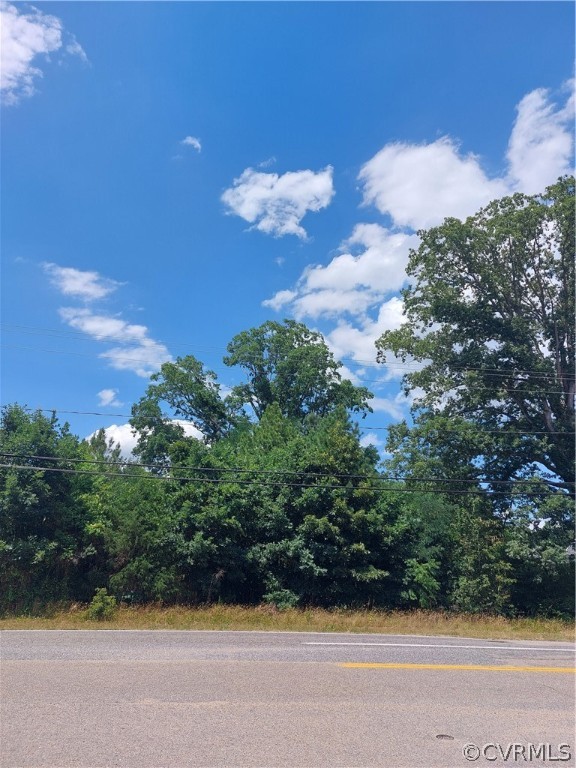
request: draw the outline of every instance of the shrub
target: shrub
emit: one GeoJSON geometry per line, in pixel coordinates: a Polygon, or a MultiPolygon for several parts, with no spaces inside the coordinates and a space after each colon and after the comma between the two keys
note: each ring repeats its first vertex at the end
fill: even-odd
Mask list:
{"type": "Polygon", "coordinates": [[[117,602],[115,597],[107,594],[107,588],[98,588],[95,592],[94,596],[87,610],[87,618],[93,620],[109,620],[113,618],[117,608],[117,602]]]}

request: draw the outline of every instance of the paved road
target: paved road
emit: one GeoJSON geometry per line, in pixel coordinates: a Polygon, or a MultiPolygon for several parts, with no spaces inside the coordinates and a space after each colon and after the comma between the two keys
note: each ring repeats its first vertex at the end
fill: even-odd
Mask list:
{"type": "Polygon", "coordinates": [[[255,768],[450,768],[454,766],[575,765],[573,647],[564,643],[490,641],[440,637],[252,632],[104,631],[4,631],[1,635],[1,765],[5,768],[255,768]],[[462,750],[470,743],[482,751],[477,760],[467,761],[462,750]]]}

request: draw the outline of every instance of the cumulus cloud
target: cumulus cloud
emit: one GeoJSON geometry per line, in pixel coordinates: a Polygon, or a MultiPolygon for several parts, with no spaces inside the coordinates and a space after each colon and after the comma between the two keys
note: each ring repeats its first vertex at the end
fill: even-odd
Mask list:
{"type": "Polygon", "coordinates": [[[119,318],[103,314],[97,314],[85,308],[65,307],[58,310],[62,320],[72,327],[85,333],[97,341],[118,343],[118,345],[104,352],[99,356],[108,361],[113,368],[120,370],[129,370],[144,378],[148,378],[153,373],[158,370],[163,363],[172,359],[165,345],[149,337],[147,326],[136,324],[131,324],[119,318]]]}
{"type": "Polygon", "coordinates": [[[396,142],[386,145],[362,167],[359,176],[365,205],[372,204],[383,214],[390,216],[394,226],[416,230],[438,225],[447,217],[465,218],[492,200],[517,191],[532,194],[543,191],[546,186],[555,182],[559,175],[572,172],[574,103],[574,81],[565,85],[568,96],[561,101],[554,101],[550,90],[537,89],[526,95],[517,106],[517,115],[512,130],[507,152],[508,170],[499,177],[489,178],[479,157],[470,153],[463,154],[455,140],[447,136],[431,143],[415,144],[396,142]]]}
{"type": "Polygon", "coordinates": [[[384,443],[378,435],[374,432],[367,432],[360,440],[360,445],[364,448],[370,446],[374,447],[379,450],[384,449],[384,443]]]}
{"type": "Polygon", "coordinates": [[[373,204],[381,213],[390,215],[395,226],[416,230],[436,225],[449,216],[461,218],[471,214],[492,199],[503,196],[507,191],[506,183],[499,179],[490,180],[483,171],[478,157],[471,154],[461,155],[457,145],[451,138],[445,137],[430,144],[417,145],[397,142],[387,145],[362,167],[359,178],[363,185],[364,204],[373,204]]]}
{"type": "Polygon", "coordinates": [[[573,171],[572,159],[573,155],[573,134],[571,129],[574,123],[574,81],[570,81],[566,87],[570,94],[565,104],[554,103],[549,90],[538,89],[526,95],[517,106],[517,115],[508,147],[507,159],[509,163],[511,185],[528,194],[536,194],[543,191],[544,187],[553,182],[560,176],[573,171]]]}
{"type": "Polygon", "coordinates": [[[316,212],[328,206],[334,194],[332,177],[333,169],[329,166],[321,171],[302,170],[281,175],[274,173],[264,173],[248,167],[240,177],[235,179],[231,188],[225,190],[221,198],[227,208],[227,212],[241,217],[259,231],[278,237],[290,234],[306,240],[307,234],[300,222],[308,211],[316,212]]]}
{"type": "Polygon", "coordinates": [[[399,291],[406,278],[405,272],[409,249],[417,244],[417,236],[401,233],[393,233],[378,224],[357,224],[350,238],[341,245],[341,253],[326,266],[316,265],[309,266],[303,273],[294,290],[281,290],[262,304],[277,311],[288,308],[297,319],[338,316],[347,313],[354,315],[364,315],[368,309],[380,303],[387,294],[399,291]]]}
{"type": "MultiPolygon", "coordinates": [[[[134,430],[130,424],[119,425],[113,424],[103,429],[108,440],[112,439],[114,443],[120,446],[122,457],[127,460],[135,458],[133,452],[136,446],[140,436],[139,432],[134,430]]],[[[172,420],[172,423],[177,424],[182,428],[185,436],[201,440],[203,439],[203,435],[198,429],[188,422],[181,420],[172,420]]],[[[87,441],[97,434],[97,431],[89,435],[85,438],[87,441]]]]}
{"type": "Polygon", "coordinates": [[[44,263],[42,266],[50,278],[51,283],[63,294],[91,301],[103,298],[116,290],[122,284],[104,277],[94,271],[84,271],[69,267],[62,267],[53,263],[44,263]]]}
{"type": "MultiPolygon", "coordinates": [[[[122,459],[134,459],[133,451],[136,446],[139,437],[138,433],[134,433],[130,424],[119,425],[113,424],[103,429],[108,443],[111,439],[116,445],[120,445],[122,459]]],[[[94,437],[99,430],[97,430],[86,437],[85,440],[88,441],[94,437]]]]}
{"type": "Polygon", "coordinates": [[[369,404],[372,408],[374,412],[381,412],[385,413],[395,420],[400,420],[405,416],[405,412],[401,407],[397,398],[391,398],[375,397],[370,400],[369,404]]]}
{"type": "Polygon", "coordinates": [[[22,12],[14,5],[4,1],[0,3],[1,37],[0,84],[3,101],[7,104],[17,104],[22,98],[31,96],[35,91],[35,81],[43,76],[42,70],[37,65],[39,57],[46,57],[64,47],[66,53],[79,56],[86,61],[86,55],[79,43],[72,36],[65,33],[61,21],[57,17],[43,13],[32,6],[29,12],[22,12]],[[65,36],[69,38],[69,42],[64,45],[65,36]]]}
{"type": "Polygon", "coordinates": [[[107,407],[108,406],[119,407],[123,405],[123,404],[117,397],[119,391],[116,389],[104,389],[98,392],[99,406],[107,407]]]}
{"type": "Polygon", "coordinates": [[[201,144],[200,139],[192,136],[186,136],[180,143],[185,146],[189,146],[196,150],[197,152],[201,153],[201,144]]]}
{"type": "MultiPolygon", "coordinates": [[[[309,264],[293,287],[281,290],[262,303],[276,312],[282,311],[299,319],[325,320],[333,327],[324,335],[336,357],[376,365],[374,343],[384,331],[397,328],[403,323],[402,300],[396,294],[402,287],[406,278],[405,271],[410,249],[418,247],[419,240],[414,231],[440,224],[448,215],[464,219],[492,200],[518,191],[530,194],[541,192],[559,176],[572,171],[573,147],[574,84],[571,80],[557,95],[546,89],[537,89],[526,95],[517,106],[517,114],[511,130],[503,172],[494,178],[489,176],[479,156],[463,152],[455,138],[444,137],[429,143],[416,144],[401,142],[388,143],[361,167],[359,178],[364,206],[371,205],[388,218],[389,227],[373,223],[358,224],[349,239],[341,244],[338,254],[325,264],[309,264]]],[[[399,378],[406,368],[393,360],[384,370],[382,381],[399,378]]],[[[388,415],[393,416],[405,404],[396,401],[388,406],[388,415]]]]}
{"type": "Polygon", "coordinates": [[[380,305],[376,319],[365,317],[354,323],[350,321],[340,320],[334,329],[325,335],[330,346],[337,358],[349,358],[358,363],[376,366],[376,357],[375,342],[386,330],[393,330],[399,327],[404,319],[402,312],[403,308],[403,302],[399,297],[394,296],[380,305]]]}

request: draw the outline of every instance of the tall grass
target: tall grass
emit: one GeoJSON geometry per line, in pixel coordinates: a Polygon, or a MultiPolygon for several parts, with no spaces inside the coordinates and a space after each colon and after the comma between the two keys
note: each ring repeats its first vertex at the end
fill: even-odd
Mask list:
{"type": "Polygon", "coordinates": [[[509,618],[487,615],[474,615],[422,610],[398,611],[303,608],[292,608],[280,611],[270,606],[252,607],[214,604],[207,606],[192,607],[150,605],[134,607],[120,606],[110,620],[91,621],[85,605],[57,606],[36,611],[34,615],[17,615],[0,618],[0,629],[133,629],[294,631],[438,635],[501,639],[519,639],[573,641],[575,637],[574,622],[555,618],[509,618]]]}

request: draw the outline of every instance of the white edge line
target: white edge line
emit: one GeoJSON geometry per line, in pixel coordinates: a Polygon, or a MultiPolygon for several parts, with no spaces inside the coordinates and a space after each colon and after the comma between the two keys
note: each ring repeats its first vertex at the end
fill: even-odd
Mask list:
{"type": "Polygon", "coordinates": [[[303,645],[324,646],[354,646],[363,647],[367,646],[390,647],[436,648],[447,649],[452,649],[456,648],[465,649],[480,649],[497,650],[520,651],[534,651],[571,652],[575,651],[572,647],[557,648],[526,646],[517,647],[501,645],[486,646],[472,645],[444,644],[399,643],[342,642],[317,642],[311,641],[302,643],[303,645]]]}

